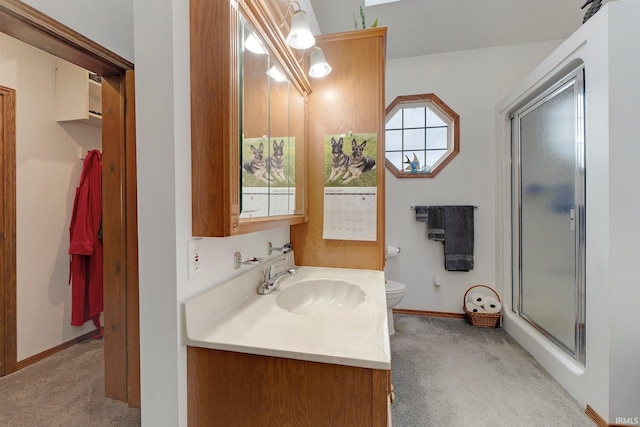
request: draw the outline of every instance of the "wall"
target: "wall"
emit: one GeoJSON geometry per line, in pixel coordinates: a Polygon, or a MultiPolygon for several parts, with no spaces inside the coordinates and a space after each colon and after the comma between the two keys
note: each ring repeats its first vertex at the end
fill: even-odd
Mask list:
{"type": "Polygon", "coordinates": [[[509,295],[511,262],[508,175],[510,167],[508,114],[524,99],[531,96],[540,84],[566,69],[576,60],[584,61],[587,99],[586,106],[586,243],[586,367],[578,366],[509,310],[504,311],[504,326],[541,364],[548,371],[579,401],[590,406],[608,423],[637,424],[634,417],[640,417],[640,378],[634,357],[640,350],[640,327],[634,318],[636,302],[640,296],[635,258],[640,231],[636,225],[640,203],[636,197],[628,197],[637,192],[635,185],[640,178],[637,164],[640,127],[636,118],[639,111],[637,104],[640,88],[637,78],[638,56],[628,54],[638,50],[632,42],[640,37],[640,30],[632,17],[640,16],[640,3],[627,0],[609,3],[549,56],[506,97],[497,105],[499,134],[496,146],[498,151],[497,176],[498,199],[496,214],[498,222],[497,251],[498,281],[505,284],[505,294],[509,295]]]}
{"type": "Polygon", "coordinates": [[[609,46],[610,56],[609,76],[610,104],[609,154],[610,170],[610,234],[611,248],[610,257],[612,265],[609,289],[611,312],[610,339],[610,422],[615,422],[618,417],[635,419],[635,421],[622,421],[628,424],[637,424],[640,416],[640,372],[637,368],[637,356],[640,352],[640,326],[634,317],[637,303],[640,299],[640,288],[636,269],[640,229],[637,225],[637,213],[640,203],[636,197],[629,196],[638,194],[637,184],[640,180],[640,170],[637,163],[640,158],[640,127],[638,101],[640,93],[637,71],[640,67],[640,57],[637,46],[634,41],[640,39],[640,30],[637,24],[637,18],[640,14],[640,7],[636,1],[632,8],[631,0],[610,4],[609,46]]]}
{"type": "Polygon", "coordinates": [[[69,275],[69,226],[75,191],[82,167],[80,157],[84,151],[101,147],[101,134],[99,129],[76,123],[59,123],[55,121],[55,57],[0,33],[0,84],[16,90],[16,154],[17,230],[17,356],[20,361],[95,329],[91,323],[78,327],[71,327],[71,289],[68,283],[69,275]]]}
{"type": "Polygon", "coordinates": [[[92,1],[64,0],[24,0],[23,2],[87,37],[99,43],[128,60],[134,62],[133,50],[133,0],[111,0],[105,3],[92,1]]]}
{"type": "Polygon", "coordinates": [[[387,171],[386,178],[387,209],[386,230],[387,245],[402,247],[398,258],[386,260],[386,278],[404,283],[407,287],[407,294],[397,307],[407,309],[462,313],[462,299],[467,287],[481,283],[495,287],[495,191],[494,106],[510,89],[558,45],[560,41],[546,42],[462,51],[418,57],[387,60],[386,105],[390,104],[397,96],[424,93],[434,93],[460,115],[460,153],[433,179],[399,179],[387,171]],[[475,211],[475,268],[469,272],[447,272],[444,268],[443,244],[427,240],[426,223],[417,223],[411,205],[442,205],[446,204],[469,204],[479,206],[475,211]],[[440,291],[434,291],[433,282],[435,276],[440,276],[442,285],[440,291]]]}

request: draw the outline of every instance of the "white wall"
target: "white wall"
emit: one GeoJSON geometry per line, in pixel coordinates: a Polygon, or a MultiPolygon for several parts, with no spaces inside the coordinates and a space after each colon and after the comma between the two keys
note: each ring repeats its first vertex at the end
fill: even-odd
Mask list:
{"type": "Polygon", "coordinates": [[[95,329],[90,323],[81,327],[71,327],[71,289],[68,283],[69,275],[69,226],[75,191],[82,167],[81,152],[102,146],[100,129],[73,123],[62,124],[55,121],[55,57],[0,33],[0,84],[16,90],[16,151],[17,255],[17,355],[20,361],[95,329]]]}
{"type": "Polygon", "coordinates": [[[387,61],[386,96],[387,105],[400,95],[434,93],[460,115],[460,153],[433,179],[398,179],[388,171],[386,177],[386,244],[401,247],[401,255],[397,258],[388,260],[385,269],[387,278],[404,283],[407,287],[406,297],[398,304],[399,308],[433,311],[462,313],[462,300],[466,289],[475,284],[485,284],[495,288],[495,172],[495,104],[521,79],[558,45],[560,41],[547,42],[470,50],[387,61]],[[475,212],[475,268],[469,272],[447,272],[444,268],[444,253],[442,243],[428,240],[426,224],[416,222],[412,205],[446,205],[450,204],[477,205],[475,212]],[[433,282],[435,276],[440,276],[442,284],[440,291],[434,291],[433,282]]]}
{"type": "MultiPolygon", "coordinates": [[[[24,0],[23,2],[109,49],[130,61],[134,62],[133,49],[133,0],[110,0],[106,2],[70,0],[24,0]]],[[[152,9],[146,13],[153,14],[152,9]]]]}
{"type": "Polygon", "coordinates": [[[622,424],[637,424],[640,416],[640,370],[636,367],[640,353],[640,325],[635,316],[640,298],[640,284],[636,267],[639,253],[640,229],[637,225],[639,204],[638,187],[640,180],[640,126],[638,101],[640,97],[640,83],[637,78],[640,67],[640,49],[635,41],[640,40],[640,32],[637,21],[640,11],[637,1],[632,9],[630,0],[625,0],[627,4],[623,6],[620,2],[610,5],[609,45],[610,53],[610,128],[609,132],[610,142],[609,152],[610,168],[611,261],[610,302],[611,310],[610,361],[611,371],[610,422],[615,422],[618,417],[635,418],[635,422],[623,421],[622,424]]]}

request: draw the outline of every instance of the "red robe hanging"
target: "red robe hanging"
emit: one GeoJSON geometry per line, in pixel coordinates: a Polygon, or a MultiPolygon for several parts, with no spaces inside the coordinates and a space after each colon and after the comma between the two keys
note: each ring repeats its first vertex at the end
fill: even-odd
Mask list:
{"type": "Polygon", "coordinates": [[[98,150],[88,152],[84,162],[79,185],[76,190],[72,216],[70,226],[70,243],[69,254],[71,255],[70,280],[72,287],[72,308],[71,325],[80,326],[91,318],[100,331],[99,315],[103,310],[103,256],[101,236],[102,206],[102,184],[101,180],[102,168],[102,156],[98,150]]]}

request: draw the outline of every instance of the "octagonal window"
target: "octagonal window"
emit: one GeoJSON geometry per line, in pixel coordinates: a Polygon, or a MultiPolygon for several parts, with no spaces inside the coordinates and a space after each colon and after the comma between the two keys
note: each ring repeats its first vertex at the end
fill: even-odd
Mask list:
{"type": "Polygon", "coordinates": [[[459,152],[459,115],[434,94],[398,96],[386,109],[385,140],[386,166],[397,178],[432,178],[459,152]]]}

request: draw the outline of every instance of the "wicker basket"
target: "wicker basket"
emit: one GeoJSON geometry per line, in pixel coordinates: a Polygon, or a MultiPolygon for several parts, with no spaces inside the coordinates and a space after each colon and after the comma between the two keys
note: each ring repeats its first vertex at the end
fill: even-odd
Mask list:
{"type": "Polygon", "coordinates": [[[496,325],[501,316],[501,313],[478,313],[472,312],[467,310],[466,305],[467,300],[466,299],[468,294],[472,289],[477,288],[485,288],[490,290],[495,296],[498,301],[501,302],[499,295],[491,288],[487,286],[483,285],[474,285],[469,288],[465,293],[463,299],[463,309],[470,323],[474,326],[489,328],[495,328],[496,325]]]}

